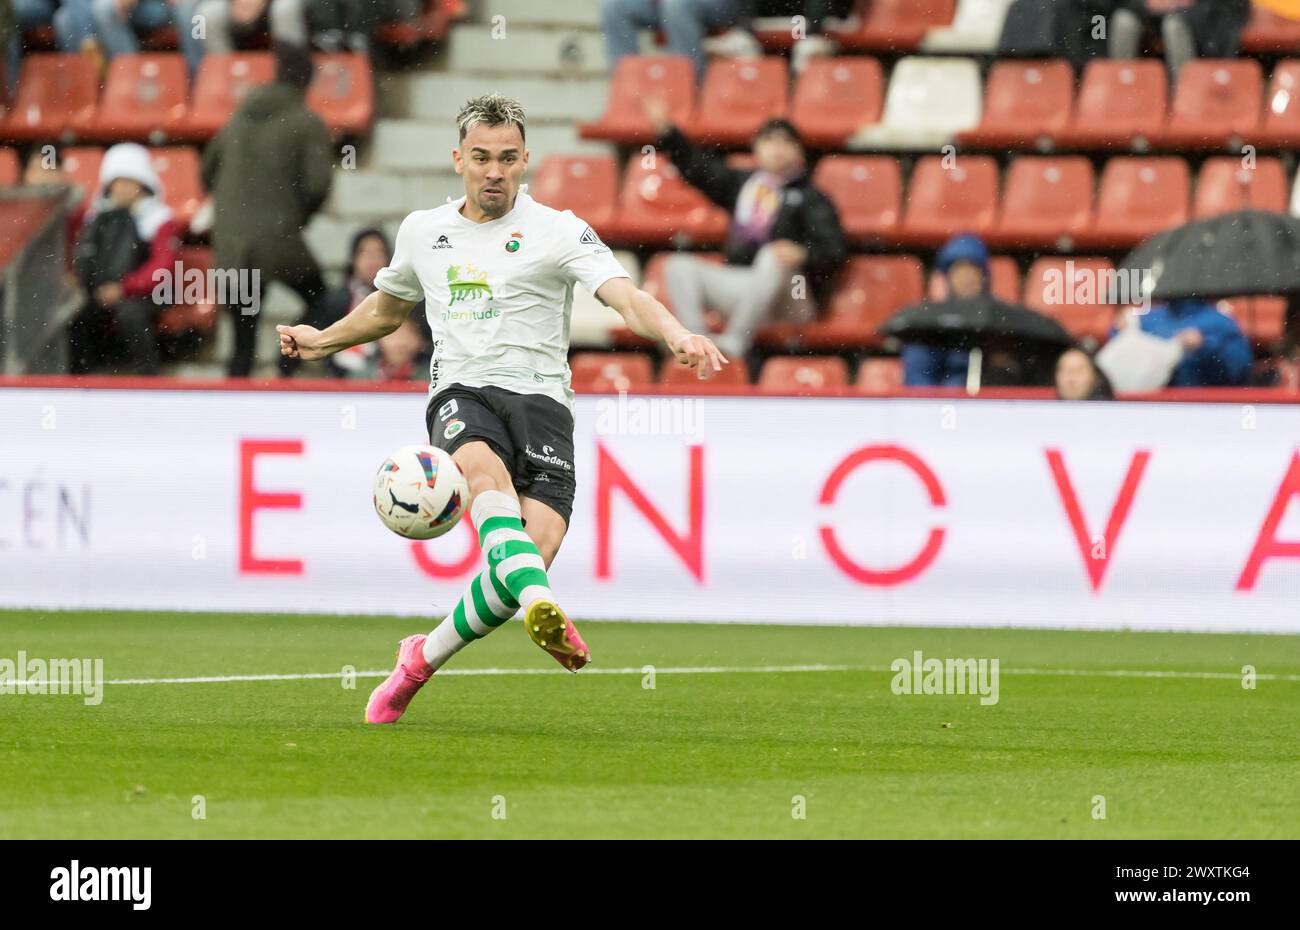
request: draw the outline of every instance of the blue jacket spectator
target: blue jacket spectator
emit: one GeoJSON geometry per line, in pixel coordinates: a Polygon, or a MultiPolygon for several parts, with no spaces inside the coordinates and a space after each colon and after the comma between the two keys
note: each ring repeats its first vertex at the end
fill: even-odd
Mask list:
{"type": "Polygon", "coordinates": [[[1199,299],[1181,299],[1153,306],[1149,312],[1139,317],[1140,328],[1145,332],[1162,338],[1177,339],[1184,344],[1186,354],[1173,373],[1169,386],[1179,387],[1236,386],[1245,384],[1251,372],[1254,353],[1238,324],[1210,303],[1199,299]]]}
{"type": "MultiPolygon", "coordinates": [[[[949,299],[975,297],[990,290],[990,255],[987,247],[978,236],[967,234],[955,237],[942,247],[936,257],[936,269],[947,278],[949,299]]],[[[900,353],[904,371],[904,385],[912,386],[964,387],[966,383],[969,355],[967,351],[935,348],[916,344],[906,344],[900,353]]]]}

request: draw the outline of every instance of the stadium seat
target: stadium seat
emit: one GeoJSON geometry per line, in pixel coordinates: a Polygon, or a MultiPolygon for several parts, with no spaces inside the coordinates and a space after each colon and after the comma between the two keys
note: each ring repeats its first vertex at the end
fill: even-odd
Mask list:
{"type": "Polygon", "coordinates": [[[998,61],[993,65],[988,78],[980,124],[975,129],[958,134],[958,142],[964,146],[994,149],[1034,147],[1042,151],[1051,150],[1053,137],[1067,128],[1070,119],[1074,92],[1074,73],[1067,61],[998,61]]]}
{"type": "MultiPolygon", "coordinates": [[[[1013,256],[997,255],[990,258],[990,292],[999,299],[1009,303],[1017,303],[1021,301],[1022,289],[1019,266],[1013,256]]],[[[946,278],[937,268],[932,268],[926,291],[926,298],[932,300],[945,300],[949,293],[946,278]]]]}
{"type": "Polygon", "coordinates": [[[196,148],[185,146],[155,148],[150,150],[151,162],[164,188],[164,200],[174,211],[178,219],[188,227],[205,196],[200,179],[200,159],[196,148]]]}
{"type": "Polygon", "coordinates": [[[79,136],[110,142],[129,140],[146,140],[155,145],[169,139],[185,121],[188,113],[188,76],[183,56],[171,53],[118,54],[111,61],[101,102],[97,110],[78,127],[79,136]]]}
{"type": "Polygon", "coordinates": [[[467,14],[467,0],[426,0],[423,12],[414,19],[380,24],[375,31],[375,39],[379,43],[400,48],[409,48],[422,42],[438,42],[444,39],[453,23],[467,14]]]}
{"type": "Polygon", "coordinates": [[[570,210],[590,224],[603,237],[610,228],[616,212],[617,201],[618,169],[613,155],[574,156],[570,155],[551,155],[544,158],[532,177],[529,193],[538,201],[559,210],[570,210]]]}
{"type": "Polygon", "coordinates": [[[655,142],[655,134],[643,112],[641,100],[650,97],[659,97],[665,102],[670,120],[677,125],[686,125],[695,103],[695,80],[692,62],[687,56],[657,56],[626,56],[619,60],[610,83],[605,112],[599,120],[579,125],[579,134],[582,138],[603,140],[623,145],[638,145],[655,142]]]}
{"type": "Polygon", "coordinates": [[[1177,149],[1209,149],[1229,147],[1239,150],[1243,141],[1254,136],[1260,125],[1263,94],[1263,75],[1259,62],[1253,59],[1228,60],[1191,60],[1180,69],[1168,123],[1158,138],[1163,147],[1177,149]]]}
{"type": "Polygon", "coordinates": [[[1253,209],[1283,212],[1287,209],[1288,181],[1283,163],[1278,158],[1259,158],[1251,168],[1244,167],[1240,157],[1223,156],[1207,159],[1201,168],[1196,189],[1194,215],[1197,219],[1245,209],[1253,209]]]}
{"type": "Polygon", "coordinates": [[[834,290],[821,320],[801,327],[798,336],[799,346],[808,348],[836,350],[874,347],[880,344],[879,327],[901,308],[924,298],[924,270],[919,258],[907,255],[855,256],[850,258],[835,284],[834,290]]]}
{"type": "MultiPolygon", "coordinates": [[[[175,337],[190,333],[207,333],[215,327],[219,314],[219,306],[209,303],[180,304],[164,309],[158,316],[158,332],[162,335],[175,337]]],[[[197,268],[207,272],[212,266],[212,249],[205,247],[185,246],[180,251],[180,260],[184,269],[197,268]]]]}
{"type": "Polygon", "coordinates": [[[1272,353],[1280,348],[1285,336],[1286,297],[1259,296],[1233,299],[1219,302],[1219,308],[1236,320],[1246,335],[1259,350],[1272,353]]]}
{"type": "Polygon", "coordinates": [[[1067,252],[1072,250],[1075,237],[1092,225],[1095,178],[1091,161],[1083,156],[1049,157],[1022,156],[1015,159],[1008,172],[1001,213],[995,228],[988,236],[990,244],[1003,247],[1044,248],[1067,252]]]}
{"type": "Polygon", "coordinates": [[[758,127],[769,118],[782,116],[786,114],[789,78],[786,61],[781,57],[771,56],[755,59],[714,59],[706,71],[693,115],[683,129],[695,142],[734,147],[749,146],[758,127]]]}
{"type": "Polygon", "coordinates": [[[1241,35],[1241,48],[1243,54],[1292,54],[1300,51],[1300,20],[1286,18],[1252,3],[1250,18],[1241,35]]]}
{"type": "Polygon", "coordinates": [[[1014,0],[959,0],[950,26],[932,26],[926,33],[920,44],[921,50],[927,53],[976,53],[987,54],[996,51],[1008,11],[1014,0]]]}
{"type": "Polygon", "coordinates": [[[30,54],[23,58],[20,71],[20,81],[15,99],[1,130],[7,140],[23,142],[46,141],[74,141],[78,136],[78,128],[92,123],[97,105],[98,81],[94,61],[88,54],[30,54]]]}
{"type": "Polygon", "coordinates": [[[369,133],[374,119],[374,83],[369,56],[350,53],[318,53],[313,56],[315,67],[314,77],[307,95],[307,107],[319,116],[333,136],[361,136],[369,133]]]}
{"type": "Polygon", "coordinates": [[[19,184],[22,179],[23,171],[16,152],[12,147],[0,148],[0,186],[7,187],[19,184]]]}
{"type": "Polygon", "coordinates": [[[642,388],[653,383],[653,364],[647,355],[639,353],[619,353],[583,352],[574,354],[570,362],[573,389],[578,392],[625,392],[642,388]]]}
{"type": "Polygon", "coordinates": [[[744,359],[729,359],[729,364],[723,365],[721,371],[712,373],[707,379],[700,379],[692,368],[681,364],[671,357],[663,362],[660,374],[660,384],[671,385],[711,387],[744,387],[750,384],[744,359]]]}
{"type": "Polygon", "coordinates": [[[855,388],[861,393],[869,395],[889,395],[897,392],[903,388],[903,368],[901,359],[890,357],[866,358],[859,366],[854,384],[855,388]]]}
{"type": "Polygon", "coordinates": [[[98,195],[98,178],[104,150],[98,147],[68,147],[61,152],[59,166],[72,184],[81,190],[84,203],[98,195]]]}
{"type": "Polygon", "coordinates": [[[1071,125],[1057,137],[1058,147],[1087,148],[1123,147],[1139,152],[1148,151],[1151,140],[1159,135],[1165,123],[1168,91],[1164,64],[1155,60],[1120,61],[1094,59],[1086,66],[1071,125]]]}
{"type": "Polygon", "coordinates": [[[1258,134],[1260,142],[1271,147],[1290,148],[1300,147],[1300,60],[1293,59],[1277,63],[1273,73],[1268,93],[1263,125],[1258,134]]]}
{"type": "Polygon", "coordinates": [[[835,34],[842,47],[850,51],[908,51],[916,49],[930,29],[953,23],[955,0],[859,0],[856,6],[856,22],[852,19],[835,34]]]}
{"type": "Polygon", "coordinates": [[[827,155],[819,161],[813,175],[813,183],[831,199],[838,211],[840,221],[846,235],[858,245],[871,240],[889,240],[898,226],[902,212],[902,173],[898,162],[893,156],[869,156],[827,155]]]}
{"type": "Polygon", "coordinates": [[[995,159],[985,156],[960,156],[950,164],[946,156],[931,155],[921,158],[916,164],[908,184],[907,204],[898,236],[900,244],[936,247],[952,236],[962,233],[986,234],[993,228],[997,215],[999,170],[995,159]]]}
{"type": "Polygon", "coordinates": [[[883,110],[884,80],[879,61],[873,58],[828,56],[811,60],[796,82],[790,117],[806,144],[813,148],[838,149],[861,125],[878,123],[883,110]]]}
{"type": "Polygon", "coordinates": [[[662,247],[681,245],[718,245],[725,239],[729,221],[727,213],[686,182],[668,158],[650,156],[653,167],[646,167],[645,156],[631,158],[626,169],[620,194],[618,210],[607,242],[631,246],[662,247]]]}
{"type": "Polygon", "coordinates": [[[1190,175],[1187,162],[1179,157],[1117,157],[1109,160],[1102,173],[1097,201],[1096,220],[1093,228],[1076,235],[1076,247],[1106,249],[1131,248],[1147,237],[1186,222],[1190,214],[1190,175]]]}
{"type": "Polygon", "coordinates": [[[776,356],[766,360],[762,366],[757,384],[760,392],[782,394],[813,395],[821,393],[839,393],[849,384],[847,363],[843,359],[836,357],[776,356]]]}
{"type": "Polygon", "coordinates": [[[1103,258],[1067,258],[1046,256],[1038,259],[1032,264],[1026,276],[1023,303],[1032,309],[1054,318],[1076,338],[1099,344],[1105,342],[1112,327],[1116,308],[1109,297],[1128,297],[1127,292],[1116,291],[1113,296],[1106,275],[1115,271],[1112,262],[1103,258]],[[1083,285],[1084,281],[1091,282],[1088,288],[1083,285]]]}
{"type": "Polygon", "coordinates": [[[227,54],[210,54],[203,57],[196,79],[189,117],[180,131],[185,139],[205,140],[216,134],[250,90],[254,87],[272,81],[275,67],[269,52],[242,52],[227,54]]]}
{"type": "Polygon", "coordinates": [[[950,141],[961,132],[975,128],[980,123],[982,90],[979,67],[973,59],[957,58],[906,57],[897,63],[890,78],[883,116],[879,124],[865,126],[847,140],[844,146],[850,150],[888,148],[932,150],[950,141]]]}

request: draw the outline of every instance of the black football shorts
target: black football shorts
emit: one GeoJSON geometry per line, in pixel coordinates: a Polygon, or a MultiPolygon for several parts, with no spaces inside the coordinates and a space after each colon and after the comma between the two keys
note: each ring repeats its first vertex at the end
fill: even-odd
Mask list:
{"type": "Polygon", "coordinates": [[[543,502],[555,510],[569,523],[575,492],[573,417],[566,405],[544,395],[518,393],[491,386],[475,387],[451,384],[436,393],[430,401],[426,414],[430,443],[452,455],[465,442],[476,440],[485,441],[503,461],[512,478],[516,492],[543,502]]]}

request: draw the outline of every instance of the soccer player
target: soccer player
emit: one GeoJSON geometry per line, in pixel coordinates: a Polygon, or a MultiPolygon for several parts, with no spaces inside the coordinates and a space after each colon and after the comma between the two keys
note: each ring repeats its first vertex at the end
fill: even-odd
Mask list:
{"type": "Polygon", "coordinates": [[[455,169],[464,179],[466,195],[451,203],[410,214],[399,227],[392,262],[375,277],[376,290],[345,317],[322,331],[307,325],[278,326],[282,354],[311,361],[394,332],[422,298],[435,340],[426,420],[431,443],[449,452],[466,478],[471,496],[470,513],[488,564],[433,633],[402,639],[393,673],[373,691],[365,711],[368,723],[390,723],[399,719],[418,690],[457,651],[511,619],[521,606],[528,635],[567,669],[576,672],[591,660],[588,648],[557,603],[546,574],[567,531],[575,491],[572,401],[567,355],[572,288],[578,282],[622,315],[633,332],[664,342],[676,359],[706,378],[728,361],[707,337],[687,331],[660,302],[636,287],[594,231],[574,214],[541,205],[519,188],[528,164],[523,108],[512,100],[495,93],[468,101],[458,116],[460,146],[451,153],[455,169]]]}

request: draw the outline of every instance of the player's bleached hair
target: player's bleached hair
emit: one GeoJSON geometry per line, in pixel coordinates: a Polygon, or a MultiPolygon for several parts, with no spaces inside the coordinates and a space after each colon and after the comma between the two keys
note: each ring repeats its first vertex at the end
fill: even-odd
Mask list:
{"type": "Polygon", "coordinates": [[[463,142],[469,130],[476,124],[481,122],[491,126],[513,124],[518,127],[522,140],[525,136],[525,113],[521,104],[515,100],[497,93],[492,93],[468,100],[461,110],[458,116],[459,139],[463,142]]]}

